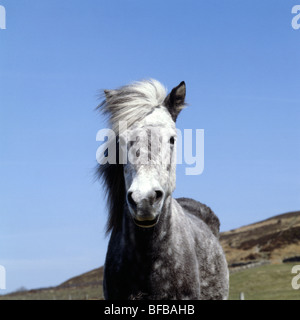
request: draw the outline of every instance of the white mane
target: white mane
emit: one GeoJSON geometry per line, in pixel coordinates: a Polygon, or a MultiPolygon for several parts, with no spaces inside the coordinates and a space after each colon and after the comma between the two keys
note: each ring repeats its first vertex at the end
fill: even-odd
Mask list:
{"type": "Polygon", "coordinates": [[[127,124],[127,128],[129,128],[135,123],[142,120],[158,106],[162,105],[167,95],[167,90],[159,81],[152,79],[132,83],[115,90],[104,90],[105,95],[105,99],[99,106],[103,113],[108,115],[110,124],[116,135],[119,135],[119,122],[124,120],[127,124]]]}

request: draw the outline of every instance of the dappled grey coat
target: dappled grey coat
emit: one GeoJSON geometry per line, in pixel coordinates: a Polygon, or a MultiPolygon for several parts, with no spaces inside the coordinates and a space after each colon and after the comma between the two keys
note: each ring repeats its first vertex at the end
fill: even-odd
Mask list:
{"type": "MultiPolygon", "coordinates": [[[[98,166],[98,173],[106,188],[109,213],[107,232],[111,234],[104,269],[104,294],[106,299],[227,299],[229,285],[226,259],[219,241],[219,220],[211,209],[197,201],[187,198],[173,199],[172,194],[175,187],[175,152],[174,142],[176,138],[175,123],[178,114],[185,104],[185,82],[174,88],[168,96],[160,83],[154,80],[135,83],[116,90],[105,91],[106,98],[100,107],[110,118],[111,125],[119,138],[122,134],[117,127],[117,121],[126,119],[130,133],[143,129],[147,130],[155,126],[163,128],[169,142],[171,153],[171,162],[166,165],[158,162],[157,155],[152,153],[149,158],[154,162],[148,166],[138,162],[125,165],[118,162],[119,139],[116,143],[117,153],[117,162],[112,164],[107,162],[98,166]]],[[[147,152],[151,151],[146,142],[139,146],[139,152],[147,152]]]]}

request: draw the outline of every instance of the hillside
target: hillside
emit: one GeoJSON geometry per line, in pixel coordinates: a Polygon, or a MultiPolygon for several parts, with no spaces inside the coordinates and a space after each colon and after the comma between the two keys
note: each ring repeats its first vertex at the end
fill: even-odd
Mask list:
{"type": "Polygon", "coordinates": [[[96,300],[103,299],[102,288],[103,271],[103,267],[101,267],[88,272],[83,274],[72,278],[55,287],[50,287],[46,288],[36,289],[25,291],[19,291],[6,295],[0,296],[0,300],[96,300]]]}
{"type": "MultiPolygon", "coordinates": [[[[265,220],[225,232],[221,233],[220,240],[225,252],[229,267],[231,272],[230,281],[230,299],[237,299],[240,291],[245,292],[246,299],[300,299],[300,291],[291,289],[291,268],[294,263],[300,260],[300,211],[275,216],[265,220]]],[[[13,293],[5,296],[0,296],[0,300],[5,299],[25,299],[29,300],[46,299],[68,300],[69,299],[103,299],[102,287],[103,271],[103,266],[68,280],[56,287],[46,288],[13,293]]]]}
{"type": "Polygon", "coordinates": [[[236,265],[247,264],[263,260],[272,263],[280,263],[286,259],[300,257],[300,211],[297,211],[275,216],[265,220],[255,223],[236,229],[221,233],[220,240],[226,255],[229,267],[233,267],[236,265]]]}

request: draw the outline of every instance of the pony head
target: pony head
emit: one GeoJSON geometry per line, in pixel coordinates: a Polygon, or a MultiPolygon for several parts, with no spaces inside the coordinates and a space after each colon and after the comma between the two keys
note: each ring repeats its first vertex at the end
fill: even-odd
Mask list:
{"type": "Polygon", "coordinates": [[[98,169],[100,174],[104,179],[109,197],[110,211],[110,219],[108,230],[113,229],[116,222],[120,220],[124,210],[120,213],[120,205],[127,205],[131,217],[135,224],[140,227],[149,228],[158,223],[161,213],[167,199],[175,189],[176,171],[176,130],[175,123],[178,115],[185,105],[186,88],[183,81],[168,94],[166,90],[157,80],[146,80],[128,85],[115,90],[104,90],[105,99],[99,107],[108,115],[110,124],[117,138],[117,163],[104,165],[98,169]],[[112,202],[118,200],[113,198],[113,194],[122,199],[118,209],[112,202]]]}

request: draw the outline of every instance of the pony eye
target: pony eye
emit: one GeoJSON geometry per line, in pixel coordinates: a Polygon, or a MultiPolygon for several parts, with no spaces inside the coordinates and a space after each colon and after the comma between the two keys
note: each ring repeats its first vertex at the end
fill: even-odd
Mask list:
{"type": "Polygon", "coordinates": [[[169,141],[170,144],[173,145],[174,145],[175,141],[174,137],[171,137],[169,141]]]}

